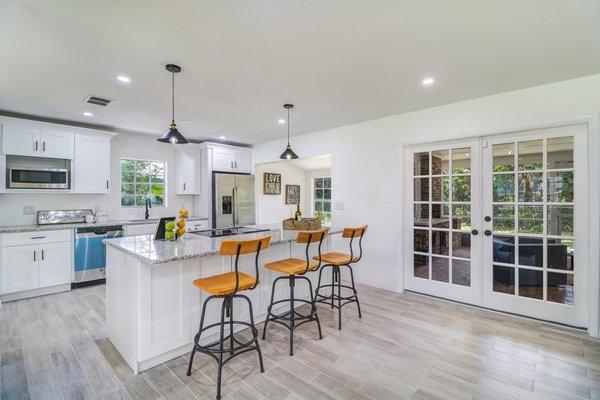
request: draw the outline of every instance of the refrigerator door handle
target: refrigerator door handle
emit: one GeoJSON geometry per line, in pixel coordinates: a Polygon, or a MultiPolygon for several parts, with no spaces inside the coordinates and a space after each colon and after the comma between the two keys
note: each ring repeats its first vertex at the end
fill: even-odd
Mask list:
{"type": "Polygon", "coordinates": [[[232,221],[234,226],[237,226],[236,221],[236,189],[235,185],[232,189],[232,208],[231,206],[232,212],[232,221]]]}

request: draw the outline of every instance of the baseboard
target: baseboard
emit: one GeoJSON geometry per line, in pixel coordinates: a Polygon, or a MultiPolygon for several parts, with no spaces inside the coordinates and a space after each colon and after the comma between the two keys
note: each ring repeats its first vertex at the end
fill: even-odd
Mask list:
{"type": "Polygon", "coordinates": [[[45,295],[57,293],[71,290],[71,283],[42,288],[24,291],[12,293],[5,294],[0,297],[1,301],[4,302],[13,301],[28,298],[45,295]]]}
{"type": "Polygon", "coordinates": [[[355,283],[356,283],[364,285],[375,288],[391,291],[396,291],[396,284],[393,282],[382,282],[377,280],[373,280],[361,278],[355,278],[355,283]]]}

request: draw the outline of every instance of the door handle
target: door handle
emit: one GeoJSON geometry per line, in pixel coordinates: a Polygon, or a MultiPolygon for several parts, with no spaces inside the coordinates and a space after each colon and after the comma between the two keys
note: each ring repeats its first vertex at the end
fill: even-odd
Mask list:
{"type": "Polygon", "coordinates": [[[479,232],[477,231],[479,230],[473,229],[471,232],[472,235],[478,235],[479,232]]]}
{"type": "Polygon", "coordinates": [[[486,236],[490,236],[492,235],[492,231],[490,230],[485,230],[484,233],[486,236]]]}

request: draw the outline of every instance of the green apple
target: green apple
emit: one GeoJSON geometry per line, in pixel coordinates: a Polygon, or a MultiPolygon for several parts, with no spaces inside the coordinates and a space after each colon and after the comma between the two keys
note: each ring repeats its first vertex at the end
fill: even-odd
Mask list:
{"type": "Polygon", "coordinates": [[[166,231],[165,234],[165,240],[174,240],[175,238],[175,232],[171,231],[166,231]]]}
{"type": "Polygon", "coordinates": [[[175,225],[174,221],[170,221],[165,224],[165,229],[168,231],[172,231],[174,230],[176,225],[175,225]]]}

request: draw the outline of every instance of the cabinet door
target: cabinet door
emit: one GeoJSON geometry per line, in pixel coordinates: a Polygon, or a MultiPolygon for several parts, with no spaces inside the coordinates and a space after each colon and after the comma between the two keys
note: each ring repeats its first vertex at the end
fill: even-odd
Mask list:
{"type": "Polygon", "coordinates": [[[67,128],[43,128],[41,133],[40,154],[41,156],[50,158],[73,159],[74,155],[74,131],[67,128]]]}
{"type": "Polygon", "coordinates": [[[73,168],[73,191],[76,193],[109,193],[110,164],[110,138],[104,136],[83,134],[77,134],[75,137],[75,156],[73,168]]]}
{"type": "Polygon", "coordinates": [[[213,165],[212,167],[213,171],[223,171],[228,172],[233,171],[233,151],[228,148],[215,147],[213,150],[213,165]]]}
{"type": "Polygon", "coordinates": [[[36,128],[24,127],[7,125],[3,125],[2,136],[2,153],[10,155],[33,156],[38,156],[41,150],[40,137],[40,129],[36,128]]]}
{"type": "Polygon", "coordinates": [[[246,173],[250,173],[252,168],[251,161],[251,152],[243,150],[245,151],[235,151],[234,167],[236,172],[246,173]]]}
{"type": "Polygon", "coordinates": [[[2,293],[4,294],[34,289],[38,288],[38,263],[39,253],[37,245],[24,245],[22,246],[2,247],[2,293]]]}
{"type": "Polygon", "coordinates": [[[200,151],[196,146],[189,148],[176,149],[176,173],[177,179],[176,194],[200,194],[200,176],[201,172],[200,151]]]}
{"type": "Polygon", "coordinates": [[[40,288],[45,287],[69,283],[71,282],[71,272],[72,268],[71,255],[71,249],[70,242],[60,242],[56,243],[40,244],[38,253],[39,269],[38,281],[40,288]]]}

